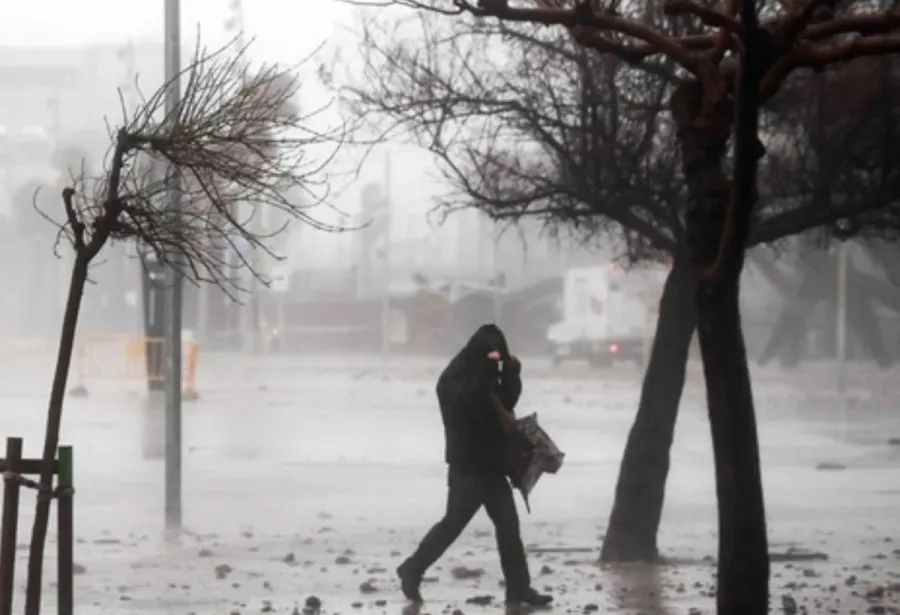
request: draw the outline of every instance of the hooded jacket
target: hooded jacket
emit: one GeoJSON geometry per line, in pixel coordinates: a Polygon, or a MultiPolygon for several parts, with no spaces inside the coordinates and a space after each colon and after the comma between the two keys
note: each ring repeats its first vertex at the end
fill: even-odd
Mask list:
{"type": "Polygon", "coordinates": [[[495,324],[482,325],[442,372],[437,382],[437,394],[445,431],[445,458],[450,467],[462,471],[503,471],[506,466],[504,459],[505,432],[491,394],[493,393],[505,409],[511,412],[518,401],[522,388],[520,376],[521,367],[518,361],[510,356],[505,336],[495,324]],[[501,363],[487,357],[493,350],[501,354],[501,363]]]}

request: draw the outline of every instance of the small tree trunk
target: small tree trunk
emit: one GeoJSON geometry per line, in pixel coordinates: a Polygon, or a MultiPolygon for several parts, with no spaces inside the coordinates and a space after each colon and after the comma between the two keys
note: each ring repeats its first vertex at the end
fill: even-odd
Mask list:
{"type": "Polygon", "coordinates": [[[659,307],[659,317],[636,416],[628,438],[619,473],[614,501],[601,554],[601,562],[651,562],[658,558],[657,536],[663,508],[666,482],[670,465],[670,453],[680,400],[685,382],[687,360],[696,322],[693,272],[685,258],[677,257],[665,283],[659,307]]]}
{"type": "Polygon", "coordinates": [[[80,254],[76,256],[71,276],[69,291],[62,324],[57,360],[48,408],[40,486],[36,506],[29,552],[25,615],[40,615],[43,562],[50,513],[54,463],[60,435],[62,412],[83,293],[88,277],[89,259],[80,254]]]}

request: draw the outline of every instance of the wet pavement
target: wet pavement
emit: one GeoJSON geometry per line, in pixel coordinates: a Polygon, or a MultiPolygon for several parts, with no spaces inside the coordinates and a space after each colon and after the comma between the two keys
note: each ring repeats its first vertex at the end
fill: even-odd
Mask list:
{"type": "MultiPolygon", "coordinates": [[[[147,433],[154,422],[142,397],[99,384],[90,398],[68,401],[63,439],[76,450],[76,559],[82,568],[75,581],[79,613],[311,613],[318,599],[321,613],[410,613],[392,571],[444,509],[445,491],[441,428],[432,392],[436,365],[395,361],[385,381],[379,371],[331,360],[298,362],[262,360],[237,366],[212,358],[201,372],[201,401],[184,406],[184,531],[177,545],[163,542],[163,462],[143,456],[159,439],[147,433]]],[[[531,516],[520,506],[535,584],[557,595],[556,612],[714,613],[715,500],[709,434],[699,382],[688,387],[678,425],[660,543],[669,566],[600,567],[597,557],[611,503],[618,464],[638,396],[637,378],[627,369],[601,377],[535,371],[530,379],[526,362],[526,389],[520,412],[538,411],[541,421],[568,456],[561,474],[543,479],[533,495],[531,516]]],[[[899,418],[860,401],[852,412],[818,389],[818,396],[759,374],[756,391],[772,552],[784,554],[798,549],[824,553],[828,559],[773,563],[772,612],[847,613],[900,613],[900,447],[887,442],[900,433],[899,418]]],[[[490,522],[481,513],[459,541],[429,574],[421,614],[494,612],[503,596],[490,522]]],[[[30,457],[39,451],[44,406],[40,384],[20,378],[0,381],[4,406],[3,435],[22,435],[30,457]]],[[[25,494],[19,543],[26,543],[33,497],[25,494]]],[[[54,565],[47,563],[47,613],[52,613],[54,565]]],[[[17,585],[24,583],[24,548],[17,585]]]]}

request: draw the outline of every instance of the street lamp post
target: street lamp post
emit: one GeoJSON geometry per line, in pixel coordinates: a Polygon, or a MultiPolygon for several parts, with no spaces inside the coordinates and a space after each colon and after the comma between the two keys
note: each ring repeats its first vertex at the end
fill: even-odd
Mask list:
{"type": "Polygon", "coordinates": [[[837,291],[836,346],[836,382],[839,393],[844,394],[846,385],[847,337],[847,273],[849,253],[849,246],[847,241],[842,241],[838,249],[837,264],[837,279],[836,283],[837,291]]]}
{"type": "MultiPolygon", "coordinates": [[[[182,300],[181,273],[176,261],[169,271],[166,341],[167,360],[165,430],[165,520],[167,533],[172,537],[182,528],[182,412],[182,350],[181,346],[182,300]]],[[[167,85],[165,103],[167,117],[173,118],[177,116],[175,112],[180,104],[181,92],[179,75],[181,71],[180,44],[180,0],[165,0],[165,76],[167,85]]],[[[180,216],[181,205],[176,173],[172,173],[168,205],[174,216],[180,216]]]]}

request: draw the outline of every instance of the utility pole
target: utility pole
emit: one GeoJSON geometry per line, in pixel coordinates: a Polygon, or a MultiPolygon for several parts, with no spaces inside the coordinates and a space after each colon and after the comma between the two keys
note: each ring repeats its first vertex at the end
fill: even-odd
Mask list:
{"type": "MultiPolygon", "coordinates": [[[[250,269],[244,267],[240,269],[241,284],[248,292],[247,300],[239,305],[239,335],[241,349],[246,352],[259,350],[259,285],[254,274],[258,269],[258,250],[251,247],[252,253],[241,255],[250,262],[250,269]]],[[[234,44],[238,53],[243,53],[246,47],[244,9],[242,0],[229,0],[228,5],[229,16],[223,24],[227,33],[232,36],[234,44]]],[[[246,216],[251,218],[248,223],[251,229],[255,234],[260,235],[261,228],[260,211],[241,211],[240,204],[237,211],[232,214],[246,220],[246,216]]]]}
{"type": "Polygon", "coordinates": [[[836,282],[837,292],[836,343],[836,380],[839,393],[844,395],[846,386],[847,325],[847,276],[849,253],[849,241],[842,241],[839,246],[837,260],[837,278],[836,282]]]}
{"type": "Polygon", "coordinates": [[[392,225],[391,166],[391,156],[389,151],[385,159],[384,175],[383,202],[382,206],[383,226],[382,232],[384,245],[382,254],[384,263],[385,278],[383,291],[381,312],[381,346],[383,377],[388,378],[391,347],[391,309],[392,265],[392,236],[391,229],[392,225]]]}
{"type": "Polygon", "coordinates": [[[502,318],[502,302],[505,297],[506,289],[506,281],[504,272],[501,271],[498,261],[499,253],[500,235],[494,233],[492,244],[492,276],[491,280],[492,302],[492,312],[493,322],[499,325],[502,318]]]}
{"type": "MultiPolygon", "coordinates": [[[[167,360],[166,380],[165,449],[165,519],[167,535],[172,539],[182,527],[182,347],[181,338],[182,316],[182,282],[178,262],[169,268],[166,342],[167,360]]],[[[181,99],[180,75],[181,71],[180,10],[180,0],[165,0],[165,76],[167,85],[165,103],[167,117],[174,118],[181,99]]],[[[170,188],[168,205],[174,217],[181,218],[181,205],[177,173],[170,173],[170,179],[174,184],[170,188]]],[[[170,257],[173,261],[179,257],[175,254],[170,257]]]]}
{"type": "MultiPolygon", "coordinates": [[[[166,270],[150,251],[145,251],[143,246],[135,245],[138,253],[147,252],[139,262],[138,271],[140,278],[140,309],[145,351],[146,384],[148,393],[143,412],[142,448],[144,457],[148,459],[163,459],[165,455],[165,379],[158,376],[165,373],[164,346],[158,342],[166,336],[165,314],[167,298],[165,290],[166,282],[166,270]]],[[[117,57],[123,64],[124,69],[120,86],[127,111],[132,114],[137,103],[136,81],[137,77],[136,50],[133,42],[129,41],[117,49],[117,57]]],[[[155,161],[146,171],[159,180],[163,172],[155,161]]]]}
{"type": "Polygon", "coordinates": [[[225,30],[233,36],[236,45],[239,51],[243,51],[245,47],[244,32],[245,32],[244,21],[244,13],[242,0],[229,0],[228,4],[229,16],[224,23],[225,30]]]}
{"type": "MultiPolygon", "coordinates": [[[[50,133],[54,146],[54,150],[59,158],[59,170],[62,175],[61,179],[66,182],[67,166],[68,158],[63,141],[60,101],[60,93],[56,90],[47,102],[48,109],[50,113],[50,133]]],[[[52,266],[54,275],[47,276],[52,287],[49,293],[51,297],[49,314],[52,322],[60,322],[64,308],[63,299],[63,284],[65,284],[65,277],[62,273],[59,258],[52,266]]],[[[34,276],[39,280],[45,276],[34,276]]]]}

